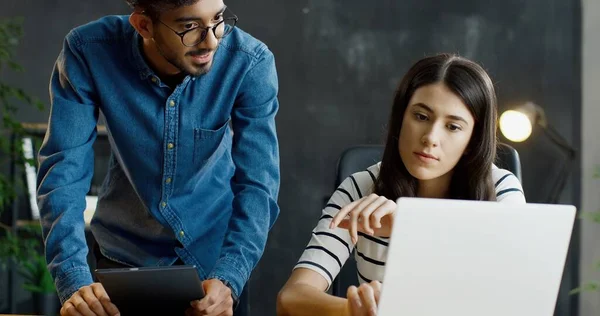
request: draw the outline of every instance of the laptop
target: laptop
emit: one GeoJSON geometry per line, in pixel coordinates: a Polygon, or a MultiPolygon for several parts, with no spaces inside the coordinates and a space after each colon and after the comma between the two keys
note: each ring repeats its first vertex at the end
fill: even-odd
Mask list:
{"type": "Polygon", "coordinates": [[[565,205],[525,204],[520,205],[491,202],[412,198],[400,198],[397,202],[397,212],[390,242],[378,312],[379,316],[409,315],[414,316],[437,316],[441,315],[462,316],[549,316],[553,315],[576,213],[576,207],[565,205]]]}

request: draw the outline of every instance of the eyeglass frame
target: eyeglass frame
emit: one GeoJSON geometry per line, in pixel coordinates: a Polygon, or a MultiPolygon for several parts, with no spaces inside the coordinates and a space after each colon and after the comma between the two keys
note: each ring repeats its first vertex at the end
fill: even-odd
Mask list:
{"type": "MultiPolygon", "coordinates": [[[[212,30],[214,36],[217,38],[216,32],[216,28],[221,24],[225,23],[225,21],[233,21],[232,30],[236,25],[239,18],[233,13],[232,17],[225,18],[214,25],[208,27],[198,26],[194,28],[186,30],[182,32],[179,32],[174,29],[159,19],[155,19],[179,36],[183,45],[187,47],[193,47],[201,43],[205,40],[208,35],[208,31],[212,30]],[[202,29],[204,34],[198,42],[191,45],[186,45],[183,38],[186,34],[190,32],[198,29],[202,29]]],[[[231,30],[230,32],[219,38],[223,38],[231,33],[231,30]]],[[[227,7],[226,10],[230,10],[227,7]]],[[[146,14],[143,11],[142,14],[146,14]]]]}

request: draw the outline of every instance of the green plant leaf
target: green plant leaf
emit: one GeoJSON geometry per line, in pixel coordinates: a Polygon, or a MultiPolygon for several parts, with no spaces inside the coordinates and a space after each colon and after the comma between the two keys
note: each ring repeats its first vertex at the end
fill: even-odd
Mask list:
{"type": "Polygon", "coordinates": [[[4,175],[0,173],[0,214],[7,207],[9,206],[11,201],[13,200],[16,195],[16,193],[8,178],[4,175]]]}
{"type": "Polygon", "coordinates": [[[19,64],[11,60],[10,59],[7,63],[11,70],[15,71],[16,72],[20,72],[24,71],[24,68],[19,64]]]}
{"type": "MultiPolygon", "coordinates": [[[[23,151],[20,142],[11,143],[10,138],[14,135],[19,139],[25,134],[25,130],[15,116],[21,107],[26,106],[31,106],[39,110],[43,110],[44,106],[42,102],[28,94],[25,90],[15,87],[5,80],[0,78],[0,157],[8,157],[14,159],[18,164],[19,168],[23,168],[25,160],[22,155],[23,151]]],[[[24,71],[23,67],[15,60],[15,53],[23,33],[23,17],[15,17],[13,18],[0,18],[0,70],[20,71],[24,71]]],[[[0,213],[8,207],[15,196],[15,188],[23,185],[23,181],[13,182],[0,175],[0,213]]],[[[1,78],[11,78],[10,74],[7,76],[1,78]]],[[[35,161],[28,162],[35,164],[35,161]]]]}
{"type": "Polygon", "coordinates": [[[37,248],[41,245],[41,240],[37,235],[36,237],[20,238],[20,244],[19,246],[25,249],[24,254],[15,260],[18,264],[19,269],[18,272],[23,277],[25,289],[34,292],[51,293],[56,292],[55,284],[46,264],[45,257],[42,250],[37,248]]]}
{"type": "Polygon", "coordinates": [[[596,292],[600,291],[600,283],[598,282],[588,282],[574,289],[569,292],[569,295],[578,294],[579,294],[583,292],[596,292]]]}
{"type": "MultiPolygon", "coordinates": [[[[45,109],[45,105],[39,100],[35,99],[37,100],[34,100],[34,105],[39,111],[43,111],[45,109]]],[[[37,146],[36,148],[38,148],[37,146]]]]}
{"type": "Polygon", "coordinates": [[[39,286],[31,285],[33,284],[24,283],[23,286],[24,289],[28,291],[36,293],[40,293],[44,292],[42,288],[39,286]]]}
{"type": "Polygon", "coordinates": [[[600,223],[600,212],[596,211],[597,212],[581,212],[579,216],[579,218],[592,221],[596,223],[600,223]]]}
{"type": "MultiPolygon", "coordinates": [[[[16,51],[23,33],[23,19],[18,17],[14,18],[0,18],[0,71],[8,73],[0,78],[0,158],[16,161],[15,165],[19,168],[16,172],[21,173],[25,161],[35,165],[36,161],[23,158],[22,137],[26,133],[20,121],[15,116],[23,106],[30,106],[39,110],[44,110],[44,104],[21,88],[16,87],[4,78],[13,78],[10,73],[24,71],[23,67],[15,60],[16,51]],[[20,141],[11,141],[13,136],[20,141]]],[[[18,268],[18,273],[25,278],[24,288],[33,292],[51,293],[56,291],[52,277],[48,271],[41,236],[41,228],[39,224],[30,225],[15,232],[0,222],[0,267],[5,268],[9,262],[13,262],[18,268]]],[[[0,214],[10,207],[16,196],[17,189],[25,185],[21,176],[13,180],[0,172],[0,214]]]]}
{"type": "Polygon", "coordinates": [[[11,53],[5,48],[0,47],[0,60],[9,60],[11,56],[11,53]]]}

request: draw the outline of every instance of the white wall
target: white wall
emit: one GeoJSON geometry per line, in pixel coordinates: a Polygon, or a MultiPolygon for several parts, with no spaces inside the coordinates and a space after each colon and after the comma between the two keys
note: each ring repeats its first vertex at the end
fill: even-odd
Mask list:
{"type": "MultiPolygon", "coordinates": [[[[593,175],[595,166],[600,166],[600,0],[582,0],[583,11],[582,58],[582,94],[582,180],[582,211],[600,211],[600,179],[594,179],[593,175]]],[[[582,236],[580,271],[582,281],[596,280],[600,282],[600,272],[594,268],[594,263],[600,260],[600,224],[594,224],[584,220],[582,224],[581,238],[582,236]]],[[[580,316],[600,316],[600,292],[581,294],[580,299],[580,316]]]]}

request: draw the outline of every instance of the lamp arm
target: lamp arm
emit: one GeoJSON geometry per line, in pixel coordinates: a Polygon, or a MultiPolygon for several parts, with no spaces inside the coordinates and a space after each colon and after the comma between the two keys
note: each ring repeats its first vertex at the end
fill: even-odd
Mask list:
{"type": "Polygon", "coordinates": [[[568,157],[566,161],[564,161],[562,167],[559,172],[556,180],[554,184],[551,188],[548,198],[548,203],[555,204],[559,202],[561,194],[565,186],[570,174],[570,170],[572,166],[572,157],[568,157]]]}
{"type": "Polygon", "coordinates": [[[576,154],[576,149],[571,146],[567,140],[563,137],[549,124],[541,125],[543,130],[553,143],[554,143],[567,153],[569,159],[573,159],[576,154]]]}
{"type": "Polygon", "coordinates": [[[569,143],[565,138],[560,135],[561,134],[549,124],[545,123],[546,124],[540,124],[545,133],[550,139],[553,143],[562,149],[567,154],[566,161],[564,161],[562,166],[558,173],[556,181],[552,187],[548,198],[548,202],[553,204],[559,202],[560,196],[564,188],[569,177],[573,161],[576,155],[576,150],[569,143]]]}

